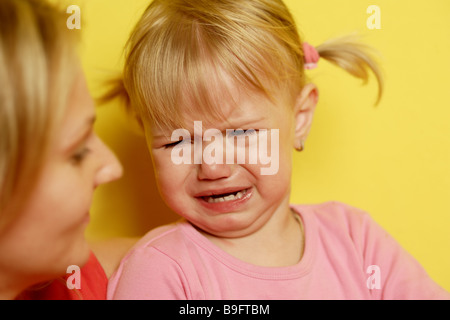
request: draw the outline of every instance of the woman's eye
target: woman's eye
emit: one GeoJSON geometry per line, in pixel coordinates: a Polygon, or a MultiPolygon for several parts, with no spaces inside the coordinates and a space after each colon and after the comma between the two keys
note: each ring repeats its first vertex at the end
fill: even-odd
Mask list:
{"type": "Polygon", "coordinates": [[[77,165],[81,163],[86,157],[90,152],[91,151],[89,148],[85,147],[73,155],[71,158],[72,163],[77,165]]]}

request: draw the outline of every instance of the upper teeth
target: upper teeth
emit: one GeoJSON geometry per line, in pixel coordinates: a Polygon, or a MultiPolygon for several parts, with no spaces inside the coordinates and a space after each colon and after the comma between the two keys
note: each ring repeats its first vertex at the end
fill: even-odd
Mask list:
{"type": "Polygon", "coordinates": [[[231,194],[227,196],[223,197],[213,197],[211,196],[207,197],[207,202],[210,203],[214,203],[228,201],[239,199],[240,199],[246,194],[246,190],[242,191],[240,191],[235,194],[231,194]]]}

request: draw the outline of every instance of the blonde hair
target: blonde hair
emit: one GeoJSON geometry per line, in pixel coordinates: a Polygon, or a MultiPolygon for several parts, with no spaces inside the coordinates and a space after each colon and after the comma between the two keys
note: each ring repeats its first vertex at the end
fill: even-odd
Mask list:
{"type": "Polygon", "coordinates": [[[66,28],[66,15],[43,0],[0,0],[0,7],[0,96],[0,222],[5,222],[4,212],[19,203],[24,203],[38,177],[47,153],[50,140],[53,135],[53,130],[60,121],[67,105],[67,98],[75,76],[75,35],[66,28]]]}
{"type": "MultiPolygon", "coordinates": [[[[224,83],[224,74],[232,78],[235,84],[264,94],[272,98],[279,92],[288,92],[291,99],[295,98],[305,84],[306,80],[304,69],[304,54],[301,40],[292,16],[283,2],[279,0],[154,0],[147,9],[132,33],[127,45],[127,51],[123,77],[113,82],[113,88],[105,97],[105,101],[119,95],[125,98],[130,110],[141,121],[165,127],[178,127],[182,125],[182,118],[179,107],[195,108],[206,115],[221,116],[220,102],[225,98],[217,95],[220,90],[214,90],[224,83]]],[[[381,97],[383,83],[381,73],[366,47],[351,38],[342,38],[328,42],[316,47],[321,57],[339,66],[353,75],[367,81],[369,69],[373,72],[379,84],[378,98],[381,97]]]]}

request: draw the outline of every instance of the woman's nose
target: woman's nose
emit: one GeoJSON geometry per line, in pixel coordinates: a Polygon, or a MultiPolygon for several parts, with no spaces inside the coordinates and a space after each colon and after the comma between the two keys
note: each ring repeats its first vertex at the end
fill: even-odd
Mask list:
{"type": "Polygon", "coordinates": [[[98,138],[98,154],[100,165],[95,178],[95,188],[102,184],[108,183],[118,179],[122,176],[123,172],[123,168],[121,164],[113,152],[105,145],[103,141],[98,138]]]}

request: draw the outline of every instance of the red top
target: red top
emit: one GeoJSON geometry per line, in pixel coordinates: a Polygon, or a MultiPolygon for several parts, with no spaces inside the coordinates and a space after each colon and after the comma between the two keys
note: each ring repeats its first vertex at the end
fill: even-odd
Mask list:
{"type": "Polygon", "coordinates": [[[80,269],[81,273],[80,289],[69,289],[66,283],[67,279],[73,274],[68,274],[62,277],[49,282],[46,286],[39,289],[30,289],[22,293],[17,299],[20,300],[105,300],[108,280],[106,275],[102,267],[92,251],[90,257],[86,265],[80,269]]]}

